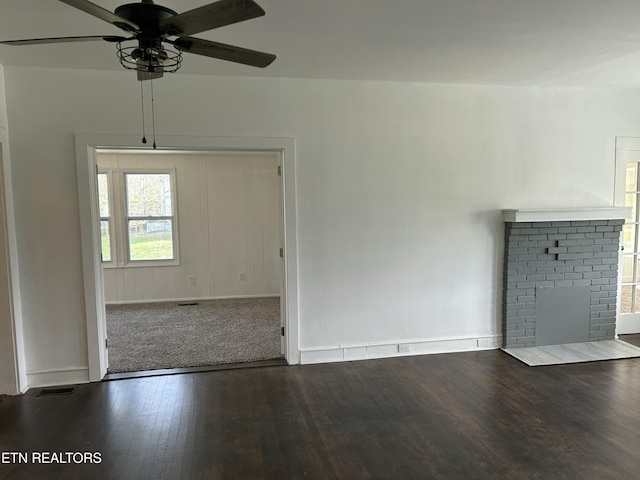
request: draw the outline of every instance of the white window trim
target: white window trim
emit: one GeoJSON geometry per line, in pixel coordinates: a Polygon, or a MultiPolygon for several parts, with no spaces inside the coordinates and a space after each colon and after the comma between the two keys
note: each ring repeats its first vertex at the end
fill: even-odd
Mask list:
{"type": "Polygon", "coordinates": [[[129,168],[123,169],[115,168],[99,169],[98,173],[108,173],[108,177],[110,209],[111,257],[111,262],[103,262],[103,268],[134,268],[180,266],[179,228],[176,172],[176,168],[154,168],[129,168]],[[172,220],[173,254],[173,259],[143,260],[130,260],[130,254],[128,228],[128,222],[132,217],[128,216],[125,178],[127,174],[169,174],[171,184],[172,216],[166,216],[172,220]]]}

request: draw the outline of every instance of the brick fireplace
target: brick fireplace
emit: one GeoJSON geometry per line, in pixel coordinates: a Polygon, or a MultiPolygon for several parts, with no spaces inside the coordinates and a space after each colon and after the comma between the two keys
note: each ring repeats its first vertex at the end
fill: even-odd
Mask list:
{"type": "Polygon", "coordinates": [[[504,348],[519,348],[559,344],[611,340],[615,338],[620,233],[629,210],[623,206],[610,208],[535,210],[504,210],[505,234],[503,285],[502,331],[504,348]]]}

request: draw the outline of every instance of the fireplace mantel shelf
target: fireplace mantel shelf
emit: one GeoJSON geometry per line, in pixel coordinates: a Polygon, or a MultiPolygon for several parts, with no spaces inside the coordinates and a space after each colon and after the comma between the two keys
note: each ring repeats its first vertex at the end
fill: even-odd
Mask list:
{"type": "Polygon", "coordinates": [[[538,222],[561,221],[609,220],[618,219],[625,219],[631,214],[631,207],[599,207],[597,208],[575,208],[553,209],[507,209],[503,210],[503,218],[505,222],[538,222]]]}

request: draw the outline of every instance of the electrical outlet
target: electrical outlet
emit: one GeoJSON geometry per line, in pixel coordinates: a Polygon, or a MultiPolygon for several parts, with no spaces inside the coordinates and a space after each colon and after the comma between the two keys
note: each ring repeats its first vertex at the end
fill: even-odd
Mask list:
{"type": "Polygon", "coordinates": [[[398,352],[401,353],[407,353],[411,351],[411,346],[408,344],[399,344],[398,347],[398,352]]]}
{"type": "Polygon", "coordinates": [[[238,275],[238,280],[241,281],[246,281],[246,273],[244,272],[239,272],[238,275]]]}
{"type": "Polygon", "coordinates": [[[191,285],[195,285],[196,283],[196,277],[195,275],[192,275],[188,276],[188,284],[191,285]]]}

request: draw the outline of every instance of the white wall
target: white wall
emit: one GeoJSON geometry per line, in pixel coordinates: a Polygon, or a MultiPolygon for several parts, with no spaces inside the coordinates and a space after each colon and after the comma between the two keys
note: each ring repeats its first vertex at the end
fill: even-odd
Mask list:
{"type": "Polygon", "coordinates": [[[98,153],[97,162],[102,171],[112,170],[113,174],[141,169],[174,171],[176,179],[177,226],[179,245],[179,265],[171,266],[108,266],[104,268],[105,298],[107,302],[126,302],[150,300],[214,298],[234,296],[280,295],[281,261],[279,255],[280,239],[278,153],[260,152],[201,154],[158,153],[154,154],[135,154],[123,152],[98,153]],[[196,284],[189,284],[189,277],[194,277],[196,284]]]}
{"type": "MultiPolygon", "coordinates": [[[[612,205],[614,178],[614,136],[640,133],[640,92],[636,90],[609,93],[595,90],[452,86],[318,80],[204,77],[174,74],[155,83],[157,132],[178,135],[292,137],[296,139],[300,344],[306,350],[399,341],[494,337],[499,333],[502,232],[500,208],[595,206],[612,205]]],[[[26,345],[29,371],[72,368],[86,365],[86,339],[83,322],[81,264],[73,133],[134,133],[140,131],[139,85],[129,73],[6,67],[8,115],[10,124],[26,345]]]]}

